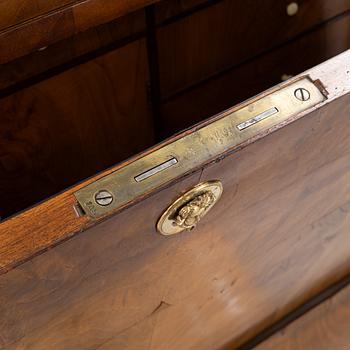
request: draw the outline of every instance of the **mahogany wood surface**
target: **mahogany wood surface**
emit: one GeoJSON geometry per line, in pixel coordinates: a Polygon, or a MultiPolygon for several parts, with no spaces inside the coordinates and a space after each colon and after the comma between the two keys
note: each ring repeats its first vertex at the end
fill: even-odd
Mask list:
{"type": "Polygon", "coordinates": [[[334,296],[330,298],[289,325],[282,330],[265,341],[255,348],[257,350],[304,350],[308,349],[327,350],[333,349],[340,350],[349,350],[350,338],[349,330],[350,326],[350,287],[348,286],[339,292],[334,296]]]}
{"type": "MultiPolygon", "coordinates": [[[[37,254],[49,248],[53,245],[70,237],[76,233],[85,229],[92,224],[88,218],[84,217],[77,219],[72,207],[74,200],[72,193],[83,186],[116,170],[132,161],[132,159],[129,160],[98,174],[92,178],[60,194],[49,200],[7,220],[0,223],[0,271],[6,271],[37,254]],[[61,218],[66,218],[63,222],[61,218]]],[[[350,91],[348,75],[350,70],[349,64],[350,50],[338,56],[327,62],[311,70],[313,79],[320,79],[326,87],[329,94],[327,102],[328,103],[350,91]]],[[[146,152],[141,153],[135,158],[139,157],[181,137],[188,132],[192,132],[201,126],[199,125],[183,133],[178,135],[152,148],[146,152]]],[[[231,111],[239,108],[243,105],[241,104],[231,109],[231,111]]],[[[211,122],[211,118],[201,125],[211,122]]],[[[136,202],[143,198],[135,198],[136,202]]]]}
{"type": "MultiPolygon", "coordinates": [[[[319,106],[290,118],[287,123],[266,131],[149,193],[135,199],[106,218],[94,221],[74,210],[76,190],[152,151],[187,134],[245,105],[243,100],[272,86],[285,74],[296,74],[350,47],[350,0],[300,0],[298,14],[290,18],[286,14],[287,1],[167,0],[142,9],[156,0],[34,0],[0,0],[0,88],[6,97],[0,98],[0,216],[8,216],[50,196],[55,196],[0,223],[0,349],[105,350],[235,349],[278,321],[329,286],[350,273],[350,124],[350,50],[307,72],[327,94],[328,99],[319,106]],[[182,193],[200,182],[214,179],[223,181],[224,193],[220,201],[195,230],[172,237],[163,237],[156,232],[155,225],[162,211],[182,193]],[[160,107],[164,135],[171,135],[226,108],[230,109],[125,161],[129,157],[156,143],[158,114],[152,116],[148,93],[161,83],[152,107],[160,107]]],[[[346,349],[349,314],[343,311],[349,300],[347,289],[261,344],[258,349],[303,349],[309,347],[346,349]]]]}
{"type": "MultiPolygon", "coordinates": [[[[315,294],[336,281],[339,276],[350,273],[350,242],[348,238],[350,219],[350,155],[347,142],[350,130],[345,127],[346,118],[338,122],[342,133],[335,132],[337,118],[341,113],[345,117],[349,112],[349,96],[331,103],[340,107],[321,110],[282,129],[269,137],[269,143],[257,142],[217,164],[203,170],[201,181],[216,178],[222,179],[225,191],[216,217],[208,220],[207,228],[213,240],[220,231],[217,247],[222,246],[216,258],[223,262],[215,266],[233,266],[243,290],[248,284],[249,288],[240,296],[235,287],[229,288],[228,275],[223,278],[226,282],[225,288],[227,304],[223,303],[222,309],[212,308],[218,314],[227,310],[231,300],[236,300],[232,311],[236,317],[226,321],[221,318],[219,322],[214,318],[201,321],[209,329],[213,329],[216,339],[226,339],[226,334],[232,337],[224,349],[233,349],[240,345],[242,340],[251,338],[269,324],[274,323],[315,294]],[[228,244],[230,240],[234,241],[234,249],[228,244]]],[[[183,342],[190,342],[192,334],[188,331],[188,338],[183,342]]],[[[205,301],[197,295],[198,303],[205,301]]],[[[216,348],[213,340],[210,348],[216,348]]],[[[170,330],[161,329],[165,333],[170,330]]]]}
{"type": "Polygon", "coordinates": [[[61,7],[66,7],[75,3],[78,0],[36,0],[32,1],[24,0],[17,0],[9,1],[5,0],[0,2],[0,11],[1,15],[0,22],[0,30],[20,23],[24,21],[29,20],[35,17],[57,9],[61,7]]]}
{"type": "Polygon", "coordinates": [[[164,119],[164,134],[169,135],[175,130],[183,129],[228,108],[234,104],[251,97],[268,88],[280,82],[283,75],[294,76],[350,48],[350,14],[341,17],[322,26],[316,30],[308,33],[274,50],[233,68],[228,71],[200,83],[173,96],[162,103],[160,108],[162,119],[164,119]],[[203,96],[211,97],[203,99],[203,96]]]}
{"type": "MultiPolygon", "coordinates": [[[[134,44],[120,45],[125,48],[114,47],[112,53],[94,59],[89,53],[135,35],[144,35],[145,27],[144,15],[142,11],[103,26],[89,30],[48,48],[2,66],[0,82],[5,90],[24,79],[43,73],[43,81],[0,101],[5,127],[0,135],[2,147],[1,154],[0,192],[5,200],[1,206],[0,216],[6,217],[116,163],[155,143],[152,131],[160,129],[156,122],[152,124],[146,99],[149,82],[146,65],[152,65],[146,61],[145,47],[141,49],[141,73],[137,73],[137,49],[130,53],[130,47],[137,47],[139,39],[133,38],[134,44]],[[45,80],[45,70],[55,67],[65,63],[80,57],[86,55],[89,62],[67,71],[61,74],[55,72],[45,80]],[[99,124],[100,134],[110,135],[97,138],[94,151],[88,145],[96,136],[93,128],[79,134],[76,130],[85,128],[86,121],[97,121],[99,114],[108,115],[108,120],[99,124]],[[118,102],[113,96],[113,92],[124,98],[120,92],[123,87],[133,101],[126,110],[124,106],[115,106],[118,102]],[[68,146],[76,152],[70,152],[69,164],[73,167],[68,175],[66,169],[66,159],[60,156],[68,146]],[[93,94],[95,100],[93,109],[86,104],[88,111],[80,108],[81,102],[93,94]],[[103,74],[101,69],[89,69],[98,62],[102,62],[108,57],[108,68],[103,74]],[[55,126],[57,118],[62,119],[61,127],[72,132],[59,132],[56,138],[55,126]],[[71,73],[89,70],[89,84],[81,74],[71,73]],[[139,138],[131,137],[134,131],[143,129],[139,138]],[[50,157],[55,157],[55,164],[47,166],[50,157]],[[13,198],[12,194],[15,189],[21,193],[19,197],[13,198]],[[121,131],[119,124],[121,119],[126,127],[121,131]],[[92,88],[79,89],[81,83],[92,88]],[[104,104],[113,105],[107,112],[104,104]],[[25,138],[17,135],[26,130],[25,138]],[[46,134],[55,135],[47,141],[46,134]],[[76,143],[75,138],[78,133],[80,142],[76,143]],[[135,130],[137,119],[142,120],[135,130]],[[94,84],[105,79],[105,84],[94,84]],[[116,74],[108,74],[109,68],[116,74]],[[134,106],[139,106],[138,111],[134,110],[134,106]],[[42,145],[46,151],[41,152],[42,145]]],[[[296,74],[349,47],[349,15],[344,14],[312,31],[264,55],[251,58],[249,62],[233,69],[215,79],[210,79],[163,102],[160,107],[162,126],[162,137],[169,136],[233,105],[277,83],[283,73],[296,74]],[[301,50],[308,55],[300,55],[301,50]],[[212,97],[203,100],[208,94],[212,97]]],[[[189,2],[185,4],[190,8],[196,3],[189,2]]]]}
{"type": "MultiPolygon", "coordinates": [[[[325,0],[299,1],[300,10],[298,15],[290,18],[286,15],[285,6],[290,2],[286,0],[271,4],[268,0],[261,1],[259,7],[255,1],[212,1],[215,6],[202,6],[211,1],[197,0],[163,2],[156,12],[156,19],[159,24],[184,11],[200,7],[208,7],[210,12],[204,11],[196,17],[192,24],[185,21],[178,29],[170,29],[171,41],[176,42],[175,54],[180,52],[188,44],[199,41],[193,47],[197,55],[202,53],[209,54],[205,51],[205,45],[199,43],[204,39],[226,53],[226,58],[220,58],[219,63],[215,63],[215,53],[210,52],[210,70],[218,68],[217,66],[227,64],[228,57],[236,51],[230,47],[237,47],[242,34],[238,28],[244,28],[245,38],[247,33],[253,33],[252,41],[261,48],[261,44],[268,48],[271,43],[271,35],[281,40],[279,28],[286,25],[290,28],[284,36],[288,37],[295,32],[303,31],[311,25],[327,19],[349,9],[349,0],[335,0],[331,2],[325,0]],[[220,34],[213,35],[210,31],[206,31],[202,24],[210,20],[215,27],[218,16],[225,15],[223,21],[219,22],[220,34]],[[260,25],[260,29],[267,28],[265,35],[258,39],[250,28],[260,25]],[[183,44],[177,34],[181,29],[188,37],[183,44]],[[235,41],[235,45],[222,46],[226,39],[235,41]]],[[[0,5],[0,65],[35,51],[93,27],[112,21],[124,15],[158,2],[157,0],[89,0],[85,1],[77,0],[50,0],[46,1],[38,0],[34,1],[30,0],[3,0],[0,5]]],[[[191,76],[185,76],[190,80],[204,68],[204,74],[208,74],[208,66],[200,58],[196,60],[197,68],[192,72],[195,66],[187,58],[192,56],[187,54],[181,60],[185,65],[180,67],[184,71],[170,73],[173,80],[181,73],[180,77],[191,69],[191,76]]],[[[168,55],[169,63],[174,63],[173,59],[168,55]]],[[[180,57],[176,57],[177,70],[179,61],[180,57]]],[[[169,87],[173,85],[177,82],[172,80],[169,87]]]]}
{"type": "Polygon", "coordinates": [[[0,196],[2,200],[0,207],[0,217],[6,217],[65,189],[70,186],[135,154],[154,144],[154,126],[147,100],[147,90],[148,70],[146,58],[145,40],[135,42],[87,63],[78,66],[54,77],[0,100],[1,127],[0,132],[0,196]]]}
{"type": "MultiPolygon", "coordinates": [[[[135,38],[139,39],[145,31],[145,20],[144,11],[140,10],[119,18],[106,24],[94,27],[51,45],[41,50],[32,53],[6,64],[0,64],[0,96],[3,91],[1,91],[25,80],[44,73],[46,80],[48,77],[47,71],[58,66],[66,65],[73,61],[79,60],[83,56],[87,59],[93,59],[104,53],[104,50],[116,49],[118,45],[123,46],[131,39],[135,38]]],[[[82,62],[73,62],[77,65],[82,62]]]]}
{"type": "Polygon", "coordinates": [[[178,1],[170,0],[162,0],[157,3],[155,7],[155,18],[157,25],[161,25],[170,21],[172,21],[176,18],[184,17],[207,7],[210,7],[223,0],[176,0],[178,1]]]}
{"type": "Polygon", "coordinates": [[[157,0],[72,0],[52,0],[48,1],[40,0],[15,0],[18,4],[14,4],[12,0],[3,0],[0,4],[2,26],[8,26],[0,30],[0,64],[2,64],[32,52],[75,34],[96,26],[110,21],[156,2],[157,0]]]}
{"type": "MultiPolygon", "coordinates": [[[[350,112],[349,51],[308,72],[313,79],[320,79],[329,93],[329,100],[322,106],[295,117],[296,121],[254,142],[210,165],[114,216],[2,275],[0,279],[0,344],[4,350],[23,349],[162,349],[217,349],[237,346],[333,282],[350,272],[349,256],[350,148],[348,116],[350,112]],[[224,187],[223,197],[195,230],[167,238],[156,233],[155,224],[162,211],[182,192],[199,182],[220,178],[224,187]]],[[[3,268],[34,253],[37,247],[47,248],[65,238],[75,230],[81,230],[90,224],[86,218],[73,219],[71,190],[54,199],[0,224],[0,255],[3,268]]]]}
{"type": "MultiPolygon", "coordinates": [[[[350,0],[329,1],[325,0],[299,1],[299,12],[294,16],[287,16],[286,5],[291,1],[260,0],[235,1],[225,0],[174,23],[160,28],[157,33],[159,52],[159,72],[162,97],[166,97],[226,68],[234,66],[260,53],[268,50],[339,14],[350,10],[350,0]]],[[[158,6],[165,6],[162,2],[158,6]]]]}

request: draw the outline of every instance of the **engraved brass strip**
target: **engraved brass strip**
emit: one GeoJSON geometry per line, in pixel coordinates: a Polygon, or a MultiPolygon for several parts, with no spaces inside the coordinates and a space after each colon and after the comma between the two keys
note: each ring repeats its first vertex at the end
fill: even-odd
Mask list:
{"type": "Polygon", "coordinates": [[[294,115],[304,111],[327,99],[308,78],[304,77],[270,94],[260,98],[233,112],[167,145],[92,183],[81,189],[74,194],[80,205],[89,216],[94,219],[102,217],[129,203],[138,197],[144,195],[181,175],[186,173],[208,161],[216,158],[228,150],[237,146],[265,130],[282,123],[294,115]],[[103,206],[96,203],[95,196],[101,191],[107,191],[114,197],[109,206],[103,206]],[[310,94],[310,98],[304,102],[296,98],[294,92],[300,88],[306,89],[310,94]]]}

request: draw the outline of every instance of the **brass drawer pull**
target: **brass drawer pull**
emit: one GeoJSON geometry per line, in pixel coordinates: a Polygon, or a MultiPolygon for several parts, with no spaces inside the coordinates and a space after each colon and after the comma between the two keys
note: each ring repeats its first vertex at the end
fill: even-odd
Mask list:
{"type": "Polygon", "coordinates": [[[222,185],[220,181],[209,181],[197,185],[177,199],[174,203],[170,205],[162,215],[157,224],[157,228],[160,233],[164,235],[172,235],[187,230],[192,230],[216,203],[220,199],[223,189],[222,185]]]}

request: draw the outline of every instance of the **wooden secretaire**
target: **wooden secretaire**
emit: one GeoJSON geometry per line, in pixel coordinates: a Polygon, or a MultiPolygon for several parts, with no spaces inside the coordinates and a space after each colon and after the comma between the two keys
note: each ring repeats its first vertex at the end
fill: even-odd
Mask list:
{"type": "Polygon", "coordinates": [[[335,350],[350,349],[350,220],[350,50],[350,0],[302,0],[295,2],[280,0],[0,0],[0,350],[149,350],[310,349],[335,350]]]}

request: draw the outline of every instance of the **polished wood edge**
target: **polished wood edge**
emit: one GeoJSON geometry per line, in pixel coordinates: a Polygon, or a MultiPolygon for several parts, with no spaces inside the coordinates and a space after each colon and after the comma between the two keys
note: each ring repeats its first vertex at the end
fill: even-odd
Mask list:
{"type": "MultiPolygon", "coordinates": [[[[289,325],[293,322],[300,318],[307,313],[311,311],[324,302],[329,299],[340,293],[350,285],[350,275],[348,275],[343,278],[335,283],[324,289],[319,293],[298,307],[270,326],[257,334],[239,347],[235,350],[249,350],[253,349],[260,344],[289,325]]],[[[229,344],[220,350],[228,350],[233,349],[229,344]]]]}
{"type": "MultiPolygon", "coordinates": [[[[4,273],[33,257],[74,236],[92,226],[98,224],[101,220],[92,221],[85,215],[79,217],[73,208],[76,203],[73,193],[85,186],[101,178],[162,147],[197,130],[202,127],[239,109],[253,101],[266,95],[290,83],[289,81],[274,87],[251,99],[241,103],[232,108],[190,128],[147,150],[75,186],[27,210],[4,221],[0,225],[0,274],[4,273]]],[[[218,158],[224,158],[236,151],[304,116],[316,109],[350,92],[350,49],[299,76],[295,78],[297,79],[306,74],[320,85],[328,97],[322,104],[296,115],[272,129],[266,130],[243,143],[236,149],[230,149],[218,158]]],[[[213,159],[186,174],[185,174],[138,198],[118,210],[114,215],[159,191],[181,180],[185,177],[218,160],[213,159]]]]}

